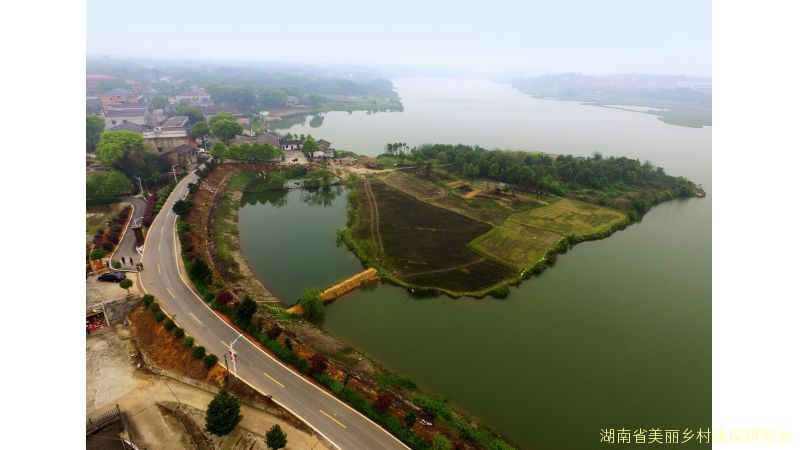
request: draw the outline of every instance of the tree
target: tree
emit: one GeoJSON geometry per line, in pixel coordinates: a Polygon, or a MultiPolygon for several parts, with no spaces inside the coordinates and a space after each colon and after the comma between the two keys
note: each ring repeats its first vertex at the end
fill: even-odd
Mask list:
{"type": "Polygon", "coordinates": [[[227,145],[231,139],[243,132],[243,126],[233,119],[223,118],[216,120],[211,119],[211,130],[213,135],[223,140],[227,145]]]}
{"type": "Polygon", "coordinates": [[[252,317],[256,312],[258,307],[257,303],[248,296],[242,302],[238,307],[236,313],[239,323],[245,326],[249,325],[252,317]]]}
{"type": "Polygon", "coordinates": [[[99,141],[101,135],[104,130],[105,124],[103,118],[95,115],[86,115],[86,149],[87,151],[95,149],[99,141]]]}
{"type": "Polygon", "coordinates": [[[128,176],[146,175],[147,167],[147,162],[145,156],[145,146],[143,138],[141,134],[125,130],[103,132],[97,146],[97,155],[100,162],[107,166],[116,168],[124,173],[128,176]]]}
{"type": "Polygon", "coordinates": [[[219,392],[209,404],[205,416],[205,430],[210,433],[219,436],[225,436],[234,430],[242,418],[239,401],[235,396],[229,394],[227,390],[223,388],[219,392]]]}
{"type": "Polygon", "coordinates": [[[129,279],[127,278],[120,281],[119,286],[124,289],[129,293],[131,292],[129,290],[131,286],[132,288],[133,282],[129,279]]]}
{"type": "Polygon", "coordinates": [[[179,216],[183,218],[190,213],[191,209],[191,205],[188,201],[184,200],[179,200],[174,203],[172,210],[179,216]]]}
{"type": "Polygon", "coordinates": [[[175,108],[173,116],[186,116],[190,125],[200,122],[204,121],[204,116],[198,108],[185,105],[179,105],[175,108]]]}
{"type": "Polygon", "coordinates": [[[211,279],[212,274],[211,270],[207,264],[204,260],[198,258],[191,262],[189,272],[190,276],[194,279],[199,280],[203,282],[207,282],[211,279]]]}
{"type": "Polygon", "coordinates": [[[204,122],[196,122],[191,128],[191,134],[194,139],[201,138],[210,134],[211,130],[208,124],[204,122]]]}
{"type": "Polygon", "coordinates": [[[266,437],[265,441],[269,449],[273,450],[277,450],[283,448],[287,445],[287,435],[282,430],[278,424],[276,424],[270,428],[268,432],[266,432],[266,437]]]}
{"type": "Polygon", "coordinates": [[[228,147],[222,142],[215,142],[212,147],[211,154],[214,158],[217,158],[220,162],[224,162],[224,160],[229,158],[230,155],[228,147]]]}
{"type": "Polygon", "coordinates": [[[233,300],[233,296],[231,292],[227,290],[222,290],[224,291],[219,292],[216,297],[217,302],[222,305],[226,305],[228,303],[233,300]]]}
{"type": "Polygon", "coordinates": [[[168,102],[168,101],[167,97],[161,96],[153,96],[149,101],[149,103],[152,109],[162,109],[167,106],[168,102]]]}
{"type": "Polygon", "coordinates": [[[297,301],[303,311],[303,316],[306,320],[313,321],[319,321],[323,319],[325,311],[323,303],[320,296],[320,290],[313,288],[305,290],[302,297],[297,301]]]}
{"type": "Polygon", "coordinates": [[[128,84],[124,80],[117,78],[107,79],[101,80],[98,84],[98,88],[99,92],[104,93],[113,89],[118,88],[128,89],[128,84]]]}
{"type": "Polygon", "coordinates": [[[89,257],[92,260],[100,260],[105,257],[107,253],[104,249],[100,248],[95,248],[90,252],[89,257]]]}
{"type": "Polygon", "coordinates": [[[312,153],[318,150],[319,148],[317,142],[311,136],[307,136],[309,137],[306,137],[304,142],[302,146],[302,151],[307,154],[312,153]]]}
{"type": "Polygon", "coordinates": [[[452,445],[449,439],[445,436],[437,432],[432,439],[431,450],[452,450],[452,445]]]}
{"type": "Polygon", "coordinates": [[[319,105],[323,102],[324,98],[320,95],[315,93],[313,94],[309,94],[308,97],[308,102],[310,105],[317,106],[319,105]]]}
{"type": "Polygon", "coordinates": [[[114,197],[132,192],[132,183],[124,174],[116,170],[111,170],[106,172],[93,172],[87,176],[86,187],[86,192],[87,198],[103,198],[114,197]]]}

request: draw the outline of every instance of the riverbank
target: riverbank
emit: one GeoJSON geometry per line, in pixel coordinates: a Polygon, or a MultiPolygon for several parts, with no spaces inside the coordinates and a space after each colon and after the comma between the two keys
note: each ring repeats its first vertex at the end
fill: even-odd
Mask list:
{"type": "MultiPolygon", "coordinates": [[[[219,190],[214,208],[193,208],[186,222],[192,224],[208,223],[211,228],[207,229],[193,225],[184,231],[187,235],[184,241],[190,246],[200,241],[191,236],[198,233],[216,237],[204,244],[210,250],[209,257],[218,261],[236,261],[237,265],[227,264],[225,277],[220,277],[215,273],[202,283],[207,293],[202,293],[214,308],[233,318],[238,317],[238,309],[248,296],[259,304],[258,310],[250,322],[232,321],[255,342],[261,343],[263,349],[290,363],[349,404],[383,426],[413,448],[425,448],[436,434],[440,434],[461,448],[510,448],[507,442],[496,437],[497,433],[477,423],[462,413],[451,410],[444,399],[424,393],[408,378],[391,373],[379,364],[316,326],[286,313],[284,303],[263,301],[268,290],[252,274],[246,263],[237,239],[230,239],[231,234],[238,236],[238,207],[245,178],[241,174],[242,165],[226,164],[216,168],[200,181],[196,193],[219,190]],[[312,370],[320,360],[324,361],[324,370],[317,372],[312,370]],[[221,247],[225,253],[220,260],[218,252],[221,247]],[[231,173],[224,185],[219,182],[226,178],[226,173],[231,173]],[[227,298],[226,291],[233,293],[235,298],[227,298]],[[202,220],[202,214],[212,219],[202,220]],[[226,238],[217,240],[217,236],[226,238]]],[[[260,170],[275,170],[272,166],[264,166],[260,170]]],[[[212,266],[219,267],[220,263],[215,261],[212,266]]],[[[198,255],[196,247],[191,250],[198,255]]]]}

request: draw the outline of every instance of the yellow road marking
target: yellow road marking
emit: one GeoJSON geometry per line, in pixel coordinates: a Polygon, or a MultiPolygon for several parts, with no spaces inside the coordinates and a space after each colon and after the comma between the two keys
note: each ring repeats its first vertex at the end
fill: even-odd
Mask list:
{"type": "Polygon", "coordinates": [[[160,234],[163,234],[164,230],[164,226],[162,224],[162,228],[160,230],[160,234]]]}
{"type": "Polygon", "coordinates": [[[170,295],[171,296],[174,298],[175,298],[175,296],[173,292],[168,288],[166,288],[167,291],[170,295]]]}
{"type": "Polygon", "coordinates": [[[285,385],[284,385],[268,374],[267,373],[263,373],[263,374],[275,383],[279,385],[280,387],[285,388],[285,385]]]}
{"type": "Polygon", "coordinates": [[[229,348],[228,342],[227,344],[224,340],[221,340],[221,343],[227,348],[229,348]]]}
{"type": "Polygon", "coordinates": [[[161,272],[160,263],[157,264],[158,273],[161,274],[161,272]]]}
{"type": "Polygon", "coordinates": [[[202,324],[202,323],[194,314],[190,312],[189,315],[200,324],[202,324]]]}
{"type": "Polygon", "coordinates": [[[324,411],[320,409],[319,411],[324,415],[333,421],[340,426],[345,429],[347,429],[347,426],[335,418],[324,411]]]}
{"type": "Polygon", "coordinates": [[[161,243],[160,240],[158,244],[157,251],[161,252],[160,251],[160,247],[161,243]]]}

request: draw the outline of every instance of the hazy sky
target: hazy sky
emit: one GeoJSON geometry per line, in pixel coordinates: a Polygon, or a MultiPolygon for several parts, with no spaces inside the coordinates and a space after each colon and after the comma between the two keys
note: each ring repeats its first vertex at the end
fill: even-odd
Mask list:
{"type": "Polygon", "coordinates": [[[383,65],[439,66],[494,73],[511,71],[536,73],[577,71],[592,73],[644,72],[711,76],[711,1],[707,0],[551,0],[510,1],[500,0],[477,2],[462,1],[408,0],[390,2],[345,0],[311,1],[234,0],[230,1],[182,0],[121,2],[106,0],[87,0],[87,54],[163,58],[383,65]]]}

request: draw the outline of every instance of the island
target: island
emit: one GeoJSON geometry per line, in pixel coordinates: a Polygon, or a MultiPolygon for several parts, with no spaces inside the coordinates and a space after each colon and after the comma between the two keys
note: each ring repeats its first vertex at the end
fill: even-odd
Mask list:
{"type": "Polygon", "coordinates": [[[488,295],[504,299],[509,293],[509,287],[543,271],[555,263],[557,257],[579,242],[604,238],[638,220],[654,205],[672,199],[705,196],[703,189],[685,178],[667,175],[662,168],[624,157],[579,157],[515,151],[489,150],[476,146],[438,144],[391,152],[372,162],[373,169],[347,169],[351,190],[347,227],[337,234],[367,267],[376,268],[382,280],[406,287],[413,295],[424,296],[442,293],[452,297],[470,296],[479,298],[488,295]]]}

